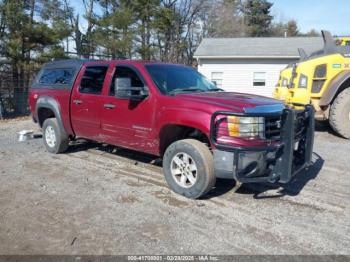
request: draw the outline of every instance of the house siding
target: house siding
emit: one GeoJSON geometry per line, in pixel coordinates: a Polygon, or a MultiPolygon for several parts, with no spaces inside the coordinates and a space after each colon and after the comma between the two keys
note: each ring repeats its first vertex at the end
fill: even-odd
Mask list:
{"type": "Polygon", "coordinates": [[[211,76],[213,72],[222,72],[222,88],[227,91],[232,91],[237,92],[254,94],[272,97],[273,91],[278,80],[280,72],[283,69],[290,63],[295,60],[289,59],[206,59],[198,59],[198,71],[211,80],[211,76]],[[266,78],[265,86],[253,86],[254,72],[265,72],[265,80],[266,78]]]}

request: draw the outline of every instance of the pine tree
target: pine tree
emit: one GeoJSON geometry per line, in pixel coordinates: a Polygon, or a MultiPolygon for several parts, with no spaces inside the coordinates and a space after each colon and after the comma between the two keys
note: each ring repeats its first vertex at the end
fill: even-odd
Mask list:
{"type": "Polygon", "coordinates": [[[103,9],[103,14],[97,21],[97,25],[96,29],[94,33],[95,42],[104,49],[104,53],[114,59],[120,57],[126,57],[131,58],[133,50],[133,39],[134,33],[133,26],[136,20],[130,6],[129,1],[121,0],[112,0],[106,1],[101,1],[100,5],[103,9]]]}
{"type": "Polygon", "coordinates": [[[2,56],[6,57],[11,66],[12,74],[12,85],[14,89],[14,98],[15,112],[22,115],[27,109],[22,105],[26,104],[28,88],[34,71],[38,68],[43,61],[57,57],[61,57],[64,53],[62,45],[62,38],[67,36],[69,32],[65,30],[64,19],[59,18],[52,13],[55,9],[58,13],[63,4],[57,0],[30,0],[26,1],[16,0],[4,0],[0,5],[0,9],[2,13],[1,24],[1,34],[3,34],[1,42],[3,51],[2,56]],[[51,13],[49,17],[44,13],[51,13]]]}
{"type": "Polygon", "coordinates": [[[132,11],[135,15],[137,19],[136,24],[136,35],[135,39],[137,43],[136,51],[140,56],[143,60],[151,60],[154,56],[154,51],[152,48],[153,44],[152,33],[154,28],[153,26],[154,16],[158,9],[160,5],[160,0],[134,0],[130,2],[130,6],[132,11]]]}
{"type": "Polygon", "coordinates": [[[270,14],[270,8],[274,5],[266,0],[248,0],[243,3],[243,12],[245,23],[248,27],[248,35],[255,37],[262,36],[266,36],[270,34],[270,28],[271,22],[273,17],[270,14]]]}

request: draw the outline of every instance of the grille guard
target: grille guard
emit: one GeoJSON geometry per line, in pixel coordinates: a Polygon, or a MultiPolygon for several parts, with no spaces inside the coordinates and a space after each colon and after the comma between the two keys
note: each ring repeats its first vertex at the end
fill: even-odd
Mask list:
{"type": "Polygon", "coordinates": [[[286,107],[282,112],[274,113],[236,113],[225,111],[216,111],[211,118],[210,135],[211,144],[218,150],[227,151],[234,153],[234,161],[233,165],[235,170],[234,175],[235,179],[243,183],[266,182],[272,182],[277,181],[281,183],[286,183],[290,181],[292,177],[306,167],[310,166],[312,162],[312,158],[314,139],[314,131],[315,127],[314,118],[314,111],[312,105],[306,105],[304,110],[294,110],[286,107]],[[216,139],[215,120],[218,115],[234,116],[257,117],[266,117],[281,116],[281,133],[279,142],[274,144],[269,144],[267,139],[267,146],[234,146],[218,143],[216,139]],[[237,175],[240,171],[238,168],[239,154],[243,152],[249,152],[256,151],[275,152],[276,157],[273,165],[270,165],[267,176],[251,177],[246,177],[237,175]],[[297,125],[302,125],[302,131],[296,130],[299,126],[297,125]],[[298,147],[296,151],[294,147],[298,141],[298,147]]]}

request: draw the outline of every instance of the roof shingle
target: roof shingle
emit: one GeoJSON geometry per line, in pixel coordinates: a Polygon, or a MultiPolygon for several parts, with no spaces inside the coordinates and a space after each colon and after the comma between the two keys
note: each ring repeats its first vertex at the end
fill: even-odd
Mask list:
{"type": "Polygon", "coordinates": [[[245,57],[262,58],[267,57],[286,58],[288,57],[299,58],[298,48],[302,48],[309,54],[323,48],[323,39],[320,37],[289,37],[285,38],[279,37],[252,37],[250,38],[206,38],[202,40],[194,55],[195,58],[201,58],[220,57],[224,58],[245,57]]]}

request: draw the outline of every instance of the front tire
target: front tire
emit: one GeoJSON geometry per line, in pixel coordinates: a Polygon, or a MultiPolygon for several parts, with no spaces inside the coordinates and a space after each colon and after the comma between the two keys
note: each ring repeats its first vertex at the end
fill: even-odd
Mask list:
{"type": "Polygon", "coordinates": [[[163,158],[163,171],[167,182],[170,188],[175,192],[186,197],[195,199],[200,197],[207,193],[215,185],[216,179],[214,169],[213,157],[208,147],[204,144],[197,140],[191,139],[183,139],[185,140],[180,140],[173,143],[167,148],[163,158]]]}
{"type": "Polygon", "coordinates": [[[350,87],[338,94],[331,107],[329,120],[330,124],[335,132],[336,132],[343,137],[349,139],[350,137],[350,87]]]}
{"type": "Polygon", "coordinates": [[[42,129],[43,131],[43,138],[44,144],[48,152],[56,154],[65,152],[68,148],[69,144],[69,140],[67,136],[61,131],[60,127],[56,118],[49,118],[44,121],[42,129]]]}

